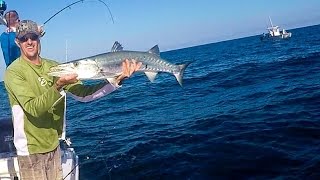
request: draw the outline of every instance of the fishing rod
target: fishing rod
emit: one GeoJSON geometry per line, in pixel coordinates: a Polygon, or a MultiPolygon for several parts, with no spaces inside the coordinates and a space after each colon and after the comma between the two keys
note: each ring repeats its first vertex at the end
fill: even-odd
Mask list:
{"type": "Polygon", "coordinates": [[[57,15],[66,9],[69,8],[71,9],[71,5],[72,6],[81,2],[83,3],[85,1],[96,1],[101,3],[107,8],[110,15],[111,19],[114,25],[114,21],[113,16],[109,7],[104,1],[100,0],[79,0],[77,1],[72,3],[63,8],[54,14],[43,23],[44,26],[47,23],[57,15]]]}
{"type": "MultiPolygon", "coordinates": [[[[79,3],[87,1],[96,1],[102,3],[107,9],[109,13],[113,24],[114,24],[114,20],[113,16],[109,7],[104,1],[100,0],[79,0],[77,1],[72,3],[66,6],[54,14],[46,20],[43,24],[44,26],[47,23],[57,15],[68,8],[71,9],[71,5],[72,6],[79,3]]],[[[5,20],[3,16],[4,12],[7,8],[7,5],[4,0],[0,0],[0,24],[3,25],[7,26],[7,22],[5,20]]]]}

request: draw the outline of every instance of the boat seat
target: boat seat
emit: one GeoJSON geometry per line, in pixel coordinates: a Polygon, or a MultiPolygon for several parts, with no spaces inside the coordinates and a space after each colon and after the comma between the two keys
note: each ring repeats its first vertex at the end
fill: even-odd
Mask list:
{"type": "Polygon", "coordinates": [[[0,135],[0,154],[5,153],[16,153],[16,150],[13,143],[13,125],[12,120],[9,116],[8,118],[1,118],[0,121],[0,130],[1,128],[0,135]]]}

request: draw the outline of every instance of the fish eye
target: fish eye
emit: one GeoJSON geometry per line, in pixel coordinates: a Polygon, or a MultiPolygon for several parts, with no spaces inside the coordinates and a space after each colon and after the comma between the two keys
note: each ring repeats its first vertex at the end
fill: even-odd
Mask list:
{"type": "Polygon", "coordinates": [[[78,66],[79,63],[77,62],[72,63],[75,65],[73,66],[78,66]]]}

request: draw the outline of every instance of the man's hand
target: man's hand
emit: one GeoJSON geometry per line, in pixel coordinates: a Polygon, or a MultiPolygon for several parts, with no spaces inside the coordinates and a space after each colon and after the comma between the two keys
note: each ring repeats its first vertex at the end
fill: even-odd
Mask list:
{"type": "Polygon", "coordinates": [[[76,83],[78,81],[77,76],[77,74],[68,74],[70,75],[66,75],[61,77],[56,81],[55,86],[58,91],[66,85],[76,83]]]}
{"type": "Polygon", "coordinates": [[[129,60],[127,59],[123,62],[122,63],[122,74],[116,79],[116,83],[119,84],[121,84],[121,81],[126,78],[128,78],[136,71],[140,68],[142,64],[141,62],[137,62],[137,61],[133,59],[129,60]]]}

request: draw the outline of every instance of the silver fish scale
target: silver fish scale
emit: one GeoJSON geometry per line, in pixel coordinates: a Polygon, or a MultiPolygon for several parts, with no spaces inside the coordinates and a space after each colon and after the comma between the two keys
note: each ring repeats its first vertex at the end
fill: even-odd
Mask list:
{"type": "Polygon", "coordinates": [[[102,54],[91,58],[95,59],[96,61],[103,70],[109,72],[120,73],[122,70],[121,65],[122,67],[122,62],[126,59],[130,60],[134,59],[135,60],[142,63],[142,65],[138,71],[144,71],[161,72],[178,73],[179,71],[179,67],[168,62],[158,56],[151,53],[146,52],[124,51],[118,51],[120,52],[115,52],[102,54]]]}

